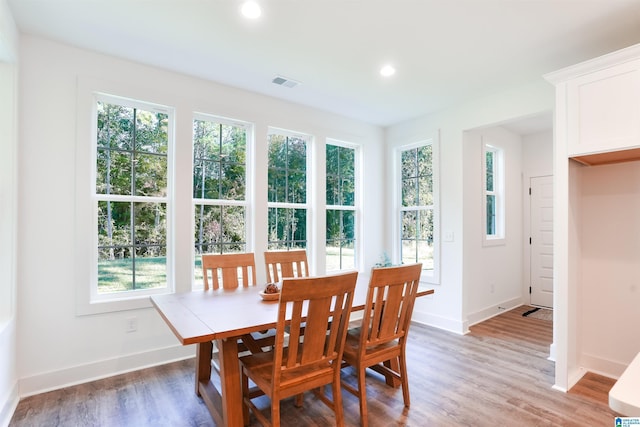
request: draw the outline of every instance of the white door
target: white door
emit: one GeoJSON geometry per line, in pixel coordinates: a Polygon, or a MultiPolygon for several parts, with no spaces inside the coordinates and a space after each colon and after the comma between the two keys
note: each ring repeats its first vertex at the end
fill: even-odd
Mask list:
{"type": "Polygon", "coordinates": [[[531,221],[530,228],[531,232],[530,249],[530,304],[535,306],[552,307],[553,303],[553,176],[530,177],[530,197],[531,221]]]}

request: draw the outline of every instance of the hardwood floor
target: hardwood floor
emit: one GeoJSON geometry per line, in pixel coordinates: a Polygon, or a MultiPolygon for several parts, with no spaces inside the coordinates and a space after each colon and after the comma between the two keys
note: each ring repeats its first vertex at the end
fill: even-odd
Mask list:
{"type": "MultiPolygon", "coordinates": [[[[615,381],[589,373],[568,394],[553,390],[554,365],[547,358],[552,336],[551,321],[525,318],[520,315],[530,307],[523,306],[472,327],[470,334],[463,336],[421,325],[413,325],[409,335],[410,358],[408,364],[412,408],[405,410],[401,390],[387,387],[377,374],[371,373],[367,382],[370,426],[491,426],[502,425],[525,426],[611,426],[615,415],[608,407],[608,392],[615,381]]],[[[20,402],[9,426],[215,426],[203,402],[193,393],[193,359],[117,376],[26,398],[20,402]]],[[[321,426],[334,425],[332,412],[309,392],[302,408],[296,408],[291,400],[282,402],[282,426],[321,426]]],[[[343,391],[346,426],[359,426],[358,399],[343,391]]],[[[354,381],[353,373],[347,368],[342,372],[346,379],[354,381]]],[[[252,419],[252,426],[259,425],[252,419]]]]}

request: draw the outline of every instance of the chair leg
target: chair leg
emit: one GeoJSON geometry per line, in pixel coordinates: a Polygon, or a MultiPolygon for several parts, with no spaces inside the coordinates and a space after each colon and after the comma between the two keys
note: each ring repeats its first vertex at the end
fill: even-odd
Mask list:
{"type": "Polygon", "coordinates": [[[399,371],[401,378],[402,391],[403,395],[404,405],[406,408],[410,408],[410,402],[409,385],[407,373],[407,369],[405,353],[403,351],[399,357],[399,371]]]}
{"type": "Polygon", "coordinates": [[[343,405],[341,391],[341,386],[340,377],[338,376],[332,383],[333,404],[333,408],[335,415],[337,427],[342,427],[344,424],[344,420],[343,405]]]}
{"type": "Polygon", "coordinates": [[[280,401],[274,397],[271,402],[271,423],[272,427],[280,427],[280,401]]]}
{"type": "Polygon", "coordinates": [[[359,365],[358,370],[358,393],[360,410],[361,426],[364,427],[368,427],[368,418],[366,396],[366,376],[365,367],[359,365]]]}
{"type": "Polygon", "coordinates": [[[243,413],[243,422],[245,426],[248,426],[250,421],[250,415],[249,406],[245,403],[245,399],[249,399],[249,381],[247,376],[242,371],[242,387],[243,403],[242,407],[243,413]]]}

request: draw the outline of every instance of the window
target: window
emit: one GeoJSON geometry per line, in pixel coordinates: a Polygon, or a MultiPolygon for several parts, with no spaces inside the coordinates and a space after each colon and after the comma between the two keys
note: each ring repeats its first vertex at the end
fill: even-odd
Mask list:
{"type": "Polygon", "coordinates": [[[484,244],[490,244],[500,242],[504,237],[504,203],[503,190],[504,186],[503,177],[504,176],[503,155],[502,150],[489,144],[483,144],[483,201],[484,207],[483,211],[484,215],[484,244]]]}
{"type": "Polygon", "coordinates": [[[94,204],[97,217],[97,285],[92,293],[95,299],[122,298],[123,294],[148,294],[148,290],[166,290],[168,286],[168,246],[171,184],[169,177],[172,118],[172,114],[167,108],[108,96],[98,96],[96,106],[96,134],[94,204]]]}
{"type": "Polygon", "coordinates": [[[307,146],[309,137],[291,134],[287,132],[272,130],[268,137],[268,250],[299,248],[306,248],[307,244],[307,146]]]}
{"type": "Polygon", "coordinates": [[[247,198],[247,125],[242,123],[236,123],[202,115],[193,120],[193,199],[195,216],[194,221],[195,262],[196,282],[202,283],[201,253],[220,253],[243,252],[247,251],[247,228],[246,224],[247,198]]]}
{"type": "Polygon", "coordinates": [[[400,179],[401,183],[400,200],[400,223],[401,233],[400,256],[401,262],[405,264],[419,262],[423,264],[423,268],[430,276],[435,277],[436,267],[435,225],[436,217],[434,189],[434,148],[431,142],[424,142],[409,148],[402,149],[400,153],[400,179]]]}
{"type": "Polygon", "coordinates": [[[326,270],[356,269],[356,210],[355,206],[356,194],[356,149],[334,143],[327,143],[326,148],[326,270]]]}

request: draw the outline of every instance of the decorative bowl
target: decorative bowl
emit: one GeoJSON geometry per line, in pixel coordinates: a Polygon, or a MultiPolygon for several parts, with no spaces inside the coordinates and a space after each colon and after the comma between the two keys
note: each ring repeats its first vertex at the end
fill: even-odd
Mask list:
{"type": "Polygon", "coordinates": [[[280,296],[280,294],[279,292],[275,293],[266,293],[263,291],[262,290],[259,294],[264,301],[274,301],[279,300],[280,296]]]}

